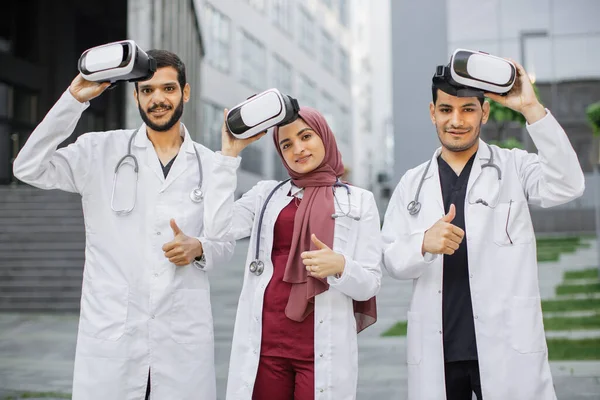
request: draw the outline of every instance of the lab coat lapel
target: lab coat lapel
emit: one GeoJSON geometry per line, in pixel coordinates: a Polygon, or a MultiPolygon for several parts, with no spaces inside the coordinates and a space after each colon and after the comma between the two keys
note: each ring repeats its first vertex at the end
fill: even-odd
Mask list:
{"type": "Polygon", "coordinates": [[[164,175],[162,170],[161,165],[153,145],[148,138],[147,135],[146,125],[142,124],[137,133],[133,144],[136,148],[145,149],[145,154],[141,156],[139,162],[145,164],[148,169],[152,171],[156,176],[160,182],[164,182],[164,175]]]}
{"type": "Polygon", "coordinates": [[[197,161],[195,155],[194,145],[186,128],[182,125],[184,132],[184,139],[177,156],[161,188],[160,193],[164,192],[179,176],[189,168],[197,168],[197,161]]]}
{"type": "Polygon", "coordinates": [[[436,214],[441,213],[441,216],[445,215],[443,200],[441,189],[441,184],[439,174],[439,168],[437,158],[441,152],[441,148],[438,148],[431,159],[431,163],[427,172],[424,178],[422,192],[417,200],[423,203],[422,199],[427,195],[434,197],[437,205],[437,209],[436,214]],[[427,192],[426,195],[423,192],[427,192]]]}

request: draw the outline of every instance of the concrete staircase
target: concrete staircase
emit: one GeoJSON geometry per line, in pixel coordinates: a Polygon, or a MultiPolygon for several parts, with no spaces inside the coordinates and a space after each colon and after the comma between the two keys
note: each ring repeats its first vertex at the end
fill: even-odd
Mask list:
{"type": "Polygon", "coordinates": [[[0,311],[70,311],[79,309],[84,260],[85,235],[80,195],[56,191],[45,191],[23,185],[16,187],[0,187],[0,311]]]}

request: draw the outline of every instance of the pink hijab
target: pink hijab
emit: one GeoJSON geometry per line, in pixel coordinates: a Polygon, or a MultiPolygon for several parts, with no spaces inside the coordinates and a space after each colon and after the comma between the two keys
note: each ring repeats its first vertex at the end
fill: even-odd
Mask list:
{"type": "MultiPolygon", "coordinates": [[[[297,187],[304,188],[303,197],[295,216],[292,243],[284,274],[284,281],[292,284],[291,292],[285,312],[286,316],[295,321],[302,321],[314,311],[314,296],[330,289],[326,279],[319,279],[308,275],[301,258],[301,252],[317,249],[311,240],[312,232],[324,243],[331,248],[333,247],[335,220],[330,216],[335,212],[333,184],[343,175],[344,167],[341,154],[338,149],[334,135],[325,119],[316,109],[302,106],[299,112],[300,117],[321,139],[325,148],[325,156],[323,162],[314,170],[305,174],[300,174],[290,169],[283,157],[278,141],[278,127],[275,127],[273,137],[276,149],[293,182],[297,187]]],[[[373,324],[377,318],[375,296],[371,300],[359,302],[354,300],[354,309],[358,332],[373,324]]]]}

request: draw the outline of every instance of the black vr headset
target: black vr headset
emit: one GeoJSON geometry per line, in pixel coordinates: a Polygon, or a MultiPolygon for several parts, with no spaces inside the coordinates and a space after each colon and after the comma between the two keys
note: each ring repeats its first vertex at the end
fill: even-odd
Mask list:
{"type": "Polygon", "coordinates": [[[82,54],[78,62],[78,68],[83,78],[89,81],[102,82],[109,82],[113,84],[119,81],[126,81],[133,82],[151,79],[155,72],[157,67],[156,60],[147,54],[132,40],[125,40],[94,47],[87,50],[82,54]]]}
{"type": "Polygon", "coordinates": [[[457,49],[453,54],[448,65],[440,65],[436,67],[436,71],[432,79],[432,87],[457,97],[476,97],[483,98],[485,92],[490,92],[505,95],[511,90],[516,79],[516,68],[514,64],[507,60],[481,52],[462,49],[457,49]]]}
{"type": "Polygon", "coordinates": [[[237,105],[228,111],[226,118],[226,123],[229,130],[235,138],[240,139],[248,138],[258,134],[272,127],[285,125],[290,123],[297,119],[300,108],[296,99],[282,93],[277,89],[273,88],[252,96],[245,101],[237,105]]]}

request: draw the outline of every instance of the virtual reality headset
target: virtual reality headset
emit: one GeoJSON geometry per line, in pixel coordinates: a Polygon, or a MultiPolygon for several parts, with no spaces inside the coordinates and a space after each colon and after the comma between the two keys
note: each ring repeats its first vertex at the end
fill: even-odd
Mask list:
{"type": "Polygon", "coordinates": [[[482,97],[484,92],[490,92],[504,95],[512,89],[517,75],[515,65],[508,60],[481,52],[463,49],[457,49],[453,54],[448,65],[441,65],[436,68],[436,72],[432,82],[445,92],[460,97],[482,97]]]}
{"type": "Polygon", "coordinates": [[[260,133],[272,127],[289,124],[298,118],[299,106],[297,100],[287,95],[282,94],[278,89],[273,88],[253,96],[229,110],[226,117],[226,123],[229,130],[235,138],[240,139],[248,138],[260,133]]]}
{"type": "Polygon", "coordinates": [[[85,51],[81,56],[78,62],[78,68],[83,78],[89,81],[114,83],[118,81],[127,81],[131,82],[138,81],[147,80],[151,78],[156,70],[156,60],[149,56],[132,40],[126,40],[111,43],[91,48],[85,51]]]}

